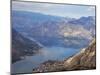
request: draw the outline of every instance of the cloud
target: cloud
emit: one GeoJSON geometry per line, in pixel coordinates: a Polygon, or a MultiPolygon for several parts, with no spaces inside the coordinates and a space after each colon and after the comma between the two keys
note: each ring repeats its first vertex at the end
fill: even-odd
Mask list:
{"type": "Polygon", "coordinates": [[[90,11],[95,11],[95,7],[94,6],[90,6],[90,8],[89,6],[87,10],[90,11]]]}
{"type": "Polygon", "coordinates": [[[44,10],[48,10],[54,7],[54,5],[50,4],[45,4],[47,3],[43,4],[45,3],[40,3],[26,2],[21,2],[13,1],[12,4],[12,9],[15,10],[26,10],[31,11],[35,11],[39,10],[37,11],[44,10]]]}
{"type": "Polygon", "coordinates": [[[73,5],[65,4],[67,5],[63,4],[55,4],[45,3],[31,2],[23,2],[13,1],[12,4],[12,10],[23,11],[36,12],[49,15],[60,16],[64,17],[67,16],[74,18],[78,18],[82,16],[86,16],[95,15],[95,7],[93,6],[87,6],[73,5]]]}

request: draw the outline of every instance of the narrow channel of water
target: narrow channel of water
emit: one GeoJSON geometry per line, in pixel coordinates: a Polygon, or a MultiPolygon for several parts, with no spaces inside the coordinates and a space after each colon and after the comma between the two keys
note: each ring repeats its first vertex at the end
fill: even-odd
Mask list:
{"type": "Polygon", "coordinates": [[[26,56],[24,60],[21,60],[13,64],[12,65],[12,73],[25,73],[32,72],[33,68],[37,67],[42,63],[48,60],[60,60],[58,61],[63,60],[68,57],[71,56],[79,51],[80,49],[67,48],[61,47],[47,47],[40,50],[42,51],[38,54],[36,54],[32,56],[26,56]]]}

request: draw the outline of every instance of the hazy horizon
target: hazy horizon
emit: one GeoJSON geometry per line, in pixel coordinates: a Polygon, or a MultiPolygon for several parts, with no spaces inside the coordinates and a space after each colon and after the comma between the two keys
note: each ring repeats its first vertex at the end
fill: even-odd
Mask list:
{"type": "Polygon", "coordinates": [[[12,1],[12,10],[21,11],[25,11],[39,13],[47,15],[51,15],[56,16],[67,17],[65,16],[73,18],[79,18],[83,16],[87,17],[88,16],[95,16],[95,6],[87,6],[83,5],[85,6],[78,5],[74,5],[66,4],[67,5],[63,4],[59,4],[45,3],[31,2],[26,2],[16,1],[12,1]]]}

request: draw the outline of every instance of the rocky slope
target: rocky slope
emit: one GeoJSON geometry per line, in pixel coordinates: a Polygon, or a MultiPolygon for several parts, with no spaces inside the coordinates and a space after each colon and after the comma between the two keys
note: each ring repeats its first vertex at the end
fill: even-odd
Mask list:
{"type": "Polygon", "coordinates": [[[33,72],[46,72],[61,71],[65,71],[76,70],[80,70],[95,69],[96,67],[96,42],[94,39],[91,44],[86,48],[82,49],[80,52],[75,55],[72,56],[68,58],[63,61],[55,61],[49,60],[41,64],[38,68],[34,69],[33,68],[33,72]]]}

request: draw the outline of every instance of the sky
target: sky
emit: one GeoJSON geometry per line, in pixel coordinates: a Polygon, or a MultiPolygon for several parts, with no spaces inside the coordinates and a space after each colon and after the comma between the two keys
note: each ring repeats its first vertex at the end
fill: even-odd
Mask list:
{"type": "Polygon", "coordinates": [[[79,18],[83,16],[87,17],[88,16],[95,16],[95,7],[94,6],[90,6],[76,5],[62,4],[58,4],[44,3],[29,2],[14,1],[12,3],[12,10],[21,11],[23,11],[36,12],[48,15],[51,15],[64,17],[79,18]]]}

